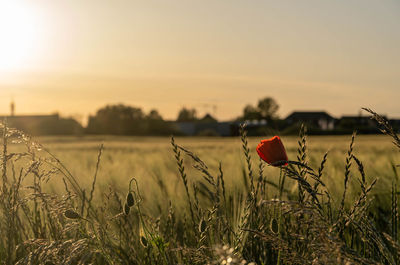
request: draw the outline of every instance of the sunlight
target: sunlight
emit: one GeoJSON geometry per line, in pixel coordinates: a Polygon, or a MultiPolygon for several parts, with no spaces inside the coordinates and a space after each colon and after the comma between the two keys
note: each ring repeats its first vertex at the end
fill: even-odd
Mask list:
{"type": "Polygon", "coordinates": [[[18,1],[0,1],[0,71],[5,72],[24,68],[26,63],[32,58],[38,40],[37,33],[38,32],[37,27],[36,18],[33,13],[26,4],[18,1]]]}

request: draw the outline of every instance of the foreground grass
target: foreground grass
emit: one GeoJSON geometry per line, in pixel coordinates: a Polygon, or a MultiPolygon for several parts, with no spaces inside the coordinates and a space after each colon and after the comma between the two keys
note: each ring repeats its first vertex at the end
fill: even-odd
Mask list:
{"type": "Polygon", "coordinates": [[[224,264],[246,264],[245,260],[259,264],[398,264],[398,238],[397,171],[394,165],[399,159],[398,149],[386,138],[374,136],[344,137],[314,137],[307,139],[303,130],[298,138],[283,138],[290,160],[298,161],[288,167],[274,168],[266,165],[256,157],[254,150],[260,138],[248,139],[244,130],[241,139],[223,139],[181,138],[172,140],[172,145],[163,138],[106,138],[104,147],[99,149],[98,138],[80,139],[63,138],[64,142],[54,138],[40,139],[44,146],[38,145],[20,132],[3,128],[2,180],[0,257],[2,264],[224,264]]]}

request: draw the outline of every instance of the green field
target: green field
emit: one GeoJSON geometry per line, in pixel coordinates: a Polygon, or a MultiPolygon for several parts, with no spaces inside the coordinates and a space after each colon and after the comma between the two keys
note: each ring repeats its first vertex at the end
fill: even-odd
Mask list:
{"type": "Polygon", "coordinates": [[[3,185],[0,226],[5,236],[0,237],[0,257],[3,264],[43,264],[115,264],[240,264],[243,259],[260,264],[399,264],[400,247],[396,245],[399,238],[398,192],[397,179],[400,154],[389,137],[381,135],[356,136],[352,150],[349,154],[352,136],[309,136],[298,142],[300,137],[282,137],[289,159],[303,164],[280,168],[269,166],[258,158],[255,149],[262,137],[246,138],[197,138],[183,137],[175,138],[175,150],[170,138],[93,136],[73,137],[43,137],[32,139],[21,136],[7,139],[6,157],[2,157],[2,169],[3,185]],[[321,163],[327,150],[329,152],[321,170],[321,163]],[[138,190],[134,181],[129,184],[133,177],[137,180],[138,190]]]}

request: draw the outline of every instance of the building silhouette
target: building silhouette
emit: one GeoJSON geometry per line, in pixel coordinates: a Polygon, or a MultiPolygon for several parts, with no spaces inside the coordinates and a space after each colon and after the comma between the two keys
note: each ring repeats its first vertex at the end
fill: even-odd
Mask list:
{"type": "Polygon", "coordinates": [[[335,118],[334,118],[330,115],[324,111],[295,111],[289,115],[285,120],[288,126],[290,126],[303,123],[310,127],[318,128],[319,129],[323,131],[333,130],[335,125],[335,118]]]}
{"type": "Polygon", "coordinates": [[[10,106],[10,111],[9,115],[0,116],[0,121],[6,122],[9,127],[18,129],[32,135],[62,135],[79,134],[83,132],[82,126],[75,120],[71,118],[61,118],[58,113],[51,114],[47,115],[16,115],[15,111],[16,105],[14,101],[11,101],[10,106]]]}

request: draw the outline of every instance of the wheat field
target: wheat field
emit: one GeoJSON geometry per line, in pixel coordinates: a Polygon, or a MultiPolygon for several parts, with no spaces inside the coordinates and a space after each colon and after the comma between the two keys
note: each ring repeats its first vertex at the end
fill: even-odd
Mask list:
{"type": "MultiPolygon", "coordinates": [[[[110,185],[118,191],[124,191],[127,182],[134,176],[139,182],[139,186],[156,201],[164,201],[160,194],[165,195],[162,191],[165,189],[171,200],[176,196],[182,195],[183,187],[176,166],[169,137],[88,137],[42,137],[37,139],[64,164],[79,181],[83,187],[90,187],[97,161],[99,148],[103,143],[104,149],[101,159],[97,182],[101,189],[110,185]]],[[[246,166],[242,149],[240,137],[223,138],[219,137],[183,137],[175,139],[177,143],[199,156],[209,166],[210,171],[217,172],[220,161],[226,178],[226,185],[230,187],[243,185],[243,171],[246,166]]],[[[363,162],[368,177],[379,179],[374,192],[388,192],[387,188],[395,177],[393,165],[400,164],[400,154],[389,138],[383,135],[358,135],[355,140],[354,153],[363,162]]],[[[352,136],[346,136],[308,136],[309,162],[312,167],[318,167],[324,154],[329,151],[324,177],[327,184],[340,193],[344,176],[345,156],[352,136]]],[[[298,144],[298,136],[283,136],[282,140],[287,151],[289,159],[296,160],[298,144]]],[[[271,136],[249,138],[249,145],[254,166],[257,167],[260,162],[255,149],[260,140],[271,136]]],[[[265,175],[273,182],[278,182],[279,170],[268,165],[265,170],[265,175]]],[[[191,161],[186,158],[185,163],[190,176],[191,180],[199,180],[199,173],[191,167],[191,161]]],[[[59,181],[55,178],[48,182],[50,188],[61,191],[63,187],[59,187],[59,181]]],[[[353,175],[358,178],[357,174],[353,175]]]]}
{"type": "MultiPolygon", "coordinates": [[[[260,140],[271,136],[248,138],[244,126],[238,138],[175,138],[91,136],[77,137],[45,137],[34,139],[17,130],[3,126],[2,151],[2,181],[0,211],[1,218],[0,257],[1,264],[319,264],[399,264],[398,166],[400,141],[388,127],[388,135],[316,136],[307,136],[303,126],[298,137],[282,137],[289,159],[288,166],[273,167],[260,160],[255,150],[260,140]]],[[[379,116],[374,117],[383,124],[379,116]]]]}

